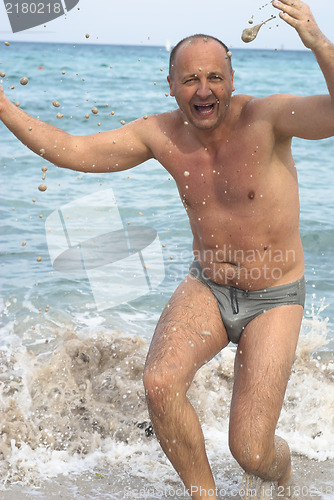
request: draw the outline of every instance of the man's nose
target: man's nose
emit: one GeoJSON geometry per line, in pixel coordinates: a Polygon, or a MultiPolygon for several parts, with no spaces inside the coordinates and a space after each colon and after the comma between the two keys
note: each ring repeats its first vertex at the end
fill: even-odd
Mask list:
{"type": "Polygon", "coordinates": [[[200,81],[197,91],[197,95],[203,99],[204,98],[206,98],[211,95],[212,91],[211,90],[208,82],[206,81],[202,81],[201,83],[200,81]]]}

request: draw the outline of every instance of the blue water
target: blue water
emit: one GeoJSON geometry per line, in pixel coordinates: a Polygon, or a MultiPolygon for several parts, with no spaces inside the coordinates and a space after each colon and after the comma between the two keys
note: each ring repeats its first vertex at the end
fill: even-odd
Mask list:
{"type": "MultiPolygon", "coordinates": [[[[3,222],[1,234],[1,295],[5,300],[9,295],[16,298],[15,315],[8,314],[3,320],[15,321],[15,328],[20,329],[21,304],[28,296],[37,309],[44,306],[46,301],[50,307],[60,309],[62,315],[85,311],[88,302],[94,315],[94,300],[89,300],[90,292],[84,277],[64,277],[54,271],[48,257],[44,221],[52,211],[73,200],[111,187],[116,195],[120,211],[127,214],[141,211],[144,215],[140,222],[154,227],[165,244],[164,254],[166,278],[160,287],[149,296],[136,301],[135,308],[152,311],[154,319],[149,328],[144,323],[143,328],[150,337],[155,319],[155,311],[159,312],[178,282],[186,272],[191,256],[191,238],[188,222],[173,182],[161,167],[154,160],[129,172],[110,175],[85,174],[61,170],[49,164],[47,176],[48,191],[41,193],[36,189],[41,181],[41,167],[47,163],[23,147],[1,124],[1,218],[3,222]],[[134,186],[127,189],[129,175],[134,186]],[[146,209],[148,200],[154,217],[146,209]],[[35,262],[38,255],[42,256],[42,263],[35,262]],[[81,287],[78,294],[77,279],[81,287]]],[[[0,67],[6,74],[4,86],[9,96],[19,102],[25,111],[76,135],[87,134],[119,127],[121,119],[127,122],[144,115],[175,109],[174,99],[164,96],[167,92],[168,52],[163,48],[141,46],[141,47],[11,43],[10,48],[1,44],[0,67]],[[29,84],[23,87],[18,82],[23,75],[29,77],[29,84]],[[55,98],[61,103],[60,109],[51,104],[55,98]],[[90,111],[94,105],[100,110],[96,116],[90,111]],[[64,115],[61,120],[56,118],[57,111],[64,115]]],[[[333,139],[311,142],[294,139],[293,150],[299,174],[301,203],[301,231],[306,257],[306,276],[308,287],[306,314],[324,302],[327,306],[321,317],[329,319],[329,337],[334,336],[334,248],[334,201],[330,191],[334,176],[332,165],[333,139]]],[[[287,92],[304,95],[327,92],[324,80],[313,56],[309,52],[245,50],[238,49],[233,52],[237,92],[260,96],[272,93],[287,92]]],[[[114,311],[112,323],[107,312],[104,317],[106,326],[117,326],[118,311],[114,311]]]]}
{"type": "MultiPolygon", "coordinates": [[[[188,221],[174,182],[163,168],[153,160],[128,171],[112,174],[86,174],[57,168],[30,152],[0,123],[1,251],[0,313],[2,322],[0,335],[2,415],[8,423],[7,434],[8,453],[12,453],[10,474],[0,468],[0,477],[37,483],[42,464],[48,463],[46,477],[61,458],[49,457],[50,445],[45,445],[43,457],[28,454],[36,466],[22,465],[27,447],[12,448],[18,433],[29,448],[43,447],[46,438],[42,430],[45,426],[62,436],[62,444],[57,447],[73,456],[87,444],[87,429],[82,428],[74,410],[82,399],[80,391],[85,390],[86,417],[97,419],[96,406],[109,401],[104,384],[122,367],[113,390],[119,391],[130,382],[122,370],[136,359],[138,378],[112,411],[104,407],[104,418],[131,428],[130,438],[121,438],[110,429],[109,435],[116,441],[132,446],[128,464],[135,472],[141,458],[143,444],[134,432],[132,419],[147,419],[140,376],[147,345],[135,350],[130,339],[137,336],[146,341],[150,339],[161,311],[181,279],[186,275],[191,258],[192,239],[188,221]],[[84,272],[67,274],[54,269],[48,247],[48,216],[69,204],[90,195],[102,198],[111,188],[115,196],[119,214],[124,224],[155,228],[161,244],[165,278],[151,292],[113,308],[98,309],[89,279],[84,272]],[[79,362],[110,351],[111,363],[98,365],[85,373],[79,362]],[[69,409],[66,418],[53,401],[53,393],[61,398],[65,387],[69,387],[62,402],[69,409]],[[124,403],[131,400],[140,415],[134,415],[124,403]],[[22,428],[13,424],[19,411],[22,415],[22,428]],[[41,182],[47,184],[47,190],[41,193],[37,188],[41,182]],[[95,381],[90,392],[85,378],[95,381]],[[42,180],[42,166],[47,166],[46,179],[42,180]],[[9,393],[2,380],[14,385],[9,393]],[[44,407],[46,412],[43,420],[40,411],[44,407]],[[69,437],[67,429],[76,429],[69,437]],[[95,377],[102,382],[98,387],[95,377]]],[[[7,73],[2,83],[6,94],[30,114],[74,134],[83,135],[113,129],[144,115],[176,109],[174,100],[167,95],[168,53],[164,47],[145,47],[13,43],[8,47],[0,43],[0,71],[7,73]],[[30,79],[26,87],[19,84],[23,75],[30,79]],[[52,106],[55,99],[61,104],[59,108],[52,106]],[[93,107],[98,107],[98,114],[91,113],[93,107]],[[64,115],[60,120],[56,116],[58,112],[64,115]]],[[[286,406],[287,418],[282,424],[282,435],[287,435],[294,451],[319,459],[332,458],[334,451],[329,449],[331,410],[330,362],[319,368],[320,359],[328,359],[334,348],[334,199],[332,195],[334,139],[310,142],[294,139],[293,150],[299,176],[301,204],[301,233],[305,251],[307,290],[305,316],[302,327],[309,355],[316,349],[321,357],[299,365],[289,401],[300,400],[300,407],[286,406]],[[310,382],[317,397],[310,400],[310,382]]],[[[327,92],[324,80],[313,56],[309,52],[245,50],[233,50],[236,92],[261,96],[273,93],[291,93],[306,95],[327,92]]],[[[96,436],[100,428],[94,424],[87,453],[94,453],[101,446],[107,448],[104,429],[97,443],[96,436]]],[[[219,413],[207,422],[215,429],[216,422],[222,422],[218,409],[225,408],[226,402],[213,399],[202,403],[219,413]]],[[[150,452],[157,464],[157,481],[160,481],[163,460],[152,443],[150,452]]],[[[210,395],[222,398],[214,383],[214,365],[210,395]]],[[[101,234],[110,231],[108,220],[97,229],[101,234]]],[[[83,470],[76,461],[73,469],[66,458],[65,470],[83,470]]]]}

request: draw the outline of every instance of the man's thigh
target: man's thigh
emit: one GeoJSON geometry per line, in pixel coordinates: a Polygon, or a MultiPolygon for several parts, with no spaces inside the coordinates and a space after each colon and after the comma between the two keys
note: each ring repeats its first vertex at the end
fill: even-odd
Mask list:
{"type": "Polygon", "coordinates": [[[239,435],[241,439],[256,439],[261,440],[264,436],[270,440],[274,439],[275,430],[282,406],[285,392],[295,354],[303,313],[302,305],[285,305],[270,310],[260,315],[248,324],[241,337],[238,347],[235,362],[235,379],[231,405],[230,428],[230,435],[239,435]]]}
{"type": "Polygon", "coordinates": [[[204,285],[192,276],[187,276],[176,290],[162,313],[153,337],[146,362],[146,369],[152,369],[169,372],[174,371],[176,377],[185,378],[190,382],[198,368],[215,356],[215,355],[229,343],[216,300],[209,288],[204,285]]]}

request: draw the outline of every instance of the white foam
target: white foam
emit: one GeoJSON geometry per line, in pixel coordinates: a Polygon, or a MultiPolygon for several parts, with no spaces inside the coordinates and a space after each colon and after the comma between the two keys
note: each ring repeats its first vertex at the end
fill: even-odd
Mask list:
{"type": "MultiPolygon", "coordinates": [[[[2,350],[2,372],[0,380],[0,409],[2,424],[0,451],[3,455],[1,475],[2,486],[17,481],[39,485],[43,480],[61,474],[79,474],[100,467],[122,463],[125,470],[139,478],[149,477],[153,484],[160,485],[162,476],[167,486],[179,479],[160,449],[155,437],[147,438],[143,429],[137,428],[137,423],[148,419],[141,377],[144,361],[148,346],[146,341],[117,331],[98,332],[99,322],[92,318],[90,332],[88,326],[83,329],[83,335],[77,335],[72,329],[54,328],[52,343],[39,346],[39,351],[30,352],[21,344],[19,336],[12,336],[12,345],[2,350]]],[[[334,459],[333,432],[333,417],[334,391],[330,373],[334,363],[311,354],[322,348],[327,340],[327,322],[315,317],[304,321],[298,349],[278,427],[278,433],[288,441],[293,451],[318,460],[334,459]]],[[[233,380],[234,348],[228,348],[199,371],[189,392],[189,396],[199,415],[207,445],[208,456],[222,484],[227,483],[220,471],[232,466],[233,462],[228,447],[228,428],[229,410],[233,380]]]]}

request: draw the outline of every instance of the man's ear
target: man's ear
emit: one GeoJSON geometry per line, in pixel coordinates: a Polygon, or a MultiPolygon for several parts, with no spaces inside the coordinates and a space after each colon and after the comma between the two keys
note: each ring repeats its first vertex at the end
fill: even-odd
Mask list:
{"type": "Polygon", "coordinates": [[[235,70],[233,70],[232,73],[232,92],[235,91],[234,78],[235,70]]]}
{"type": "Polygon", "coordinates": [[[172,79],[169,74],[169,76],[167,76],[167,78],[170,90],[170,96],[175,97],[174,91],[173,88],[173,83],[172,79]]]}

